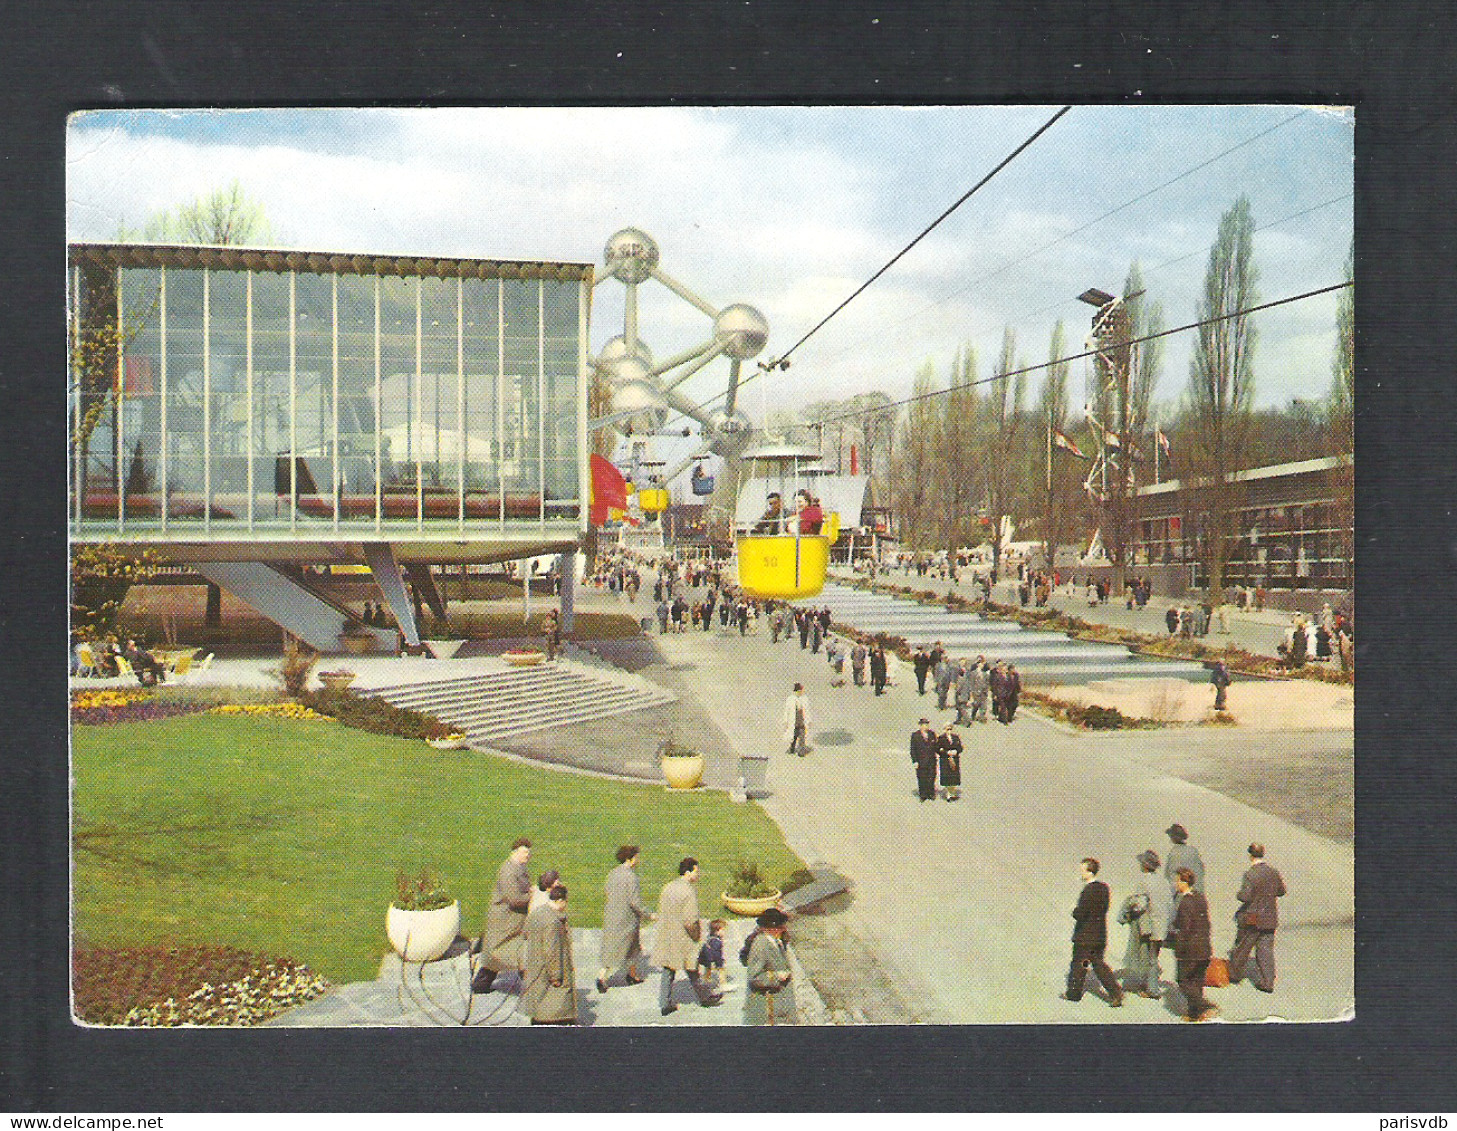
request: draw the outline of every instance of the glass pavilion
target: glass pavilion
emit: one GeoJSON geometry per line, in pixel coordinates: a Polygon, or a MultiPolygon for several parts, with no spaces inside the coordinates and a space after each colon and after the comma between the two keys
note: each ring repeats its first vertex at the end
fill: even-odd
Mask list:
{"type": "Polygon", "coordinates": [[[421,258],[201,247],[77,244],[69,247],[70,449],[69,526],[73,540],[209,543],[409,542],[419,559],[431,556],[421,544],[437,543],[441,560],[471,558],[458,543],[572,541],[586,524],[586,344],[592,274],[591,264],[421,258]]]}

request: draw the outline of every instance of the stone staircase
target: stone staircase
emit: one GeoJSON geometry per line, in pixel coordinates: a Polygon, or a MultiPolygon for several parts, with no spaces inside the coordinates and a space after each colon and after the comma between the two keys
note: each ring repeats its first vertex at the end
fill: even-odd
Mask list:
{"type": "Polygon", "coordinates": [[[499,669],[421,682],[389,684],[359,690],[362,695],[377,697],[393,705],[429,713],[467,735],[471,745],[493,745],[511,737],[560,726],[572,725],[673,703],[678,696],[643,678],[611,669],[606,664],[560,659],[533,667],[499,669]]]}

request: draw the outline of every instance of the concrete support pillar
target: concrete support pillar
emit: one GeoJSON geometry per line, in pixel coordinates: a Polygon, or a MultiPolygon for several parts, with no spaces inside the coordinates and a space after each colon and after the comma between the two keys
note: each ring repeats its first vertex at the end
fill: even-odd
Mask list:
{"type": "Polygon", "coordinates": [[[402,572],[389,543],[363,543],[363,550],[376,584],[390,605],[391,610],[407,644],[414,646],[421,644],[415,608],[406,589],[402,572]]]}
{"type": "Polygon", "coordinates": [[[577,555],[575,551],[561,554],[558,559],[558,566],[560,578],[560,625],[563,636],[569,636],[574,630],[574,614],[575,580],[577,555]]]}

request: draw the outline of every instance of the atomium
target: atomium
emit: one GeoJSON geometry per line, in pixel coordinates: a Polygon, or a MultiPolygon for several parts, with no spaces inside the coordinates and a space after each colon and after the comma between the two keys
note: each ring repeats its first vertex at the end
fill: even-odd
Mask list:
{"type": "Polygon", "coordinates": [[[661,428],[670,409],[693,420],[703,428],[700,448],[661,477],[666,484],[708,452],[732,460],[748,447],[757,430],[736,404],[742,363],[760,354],[768,342],[769,326],[762,312],[743,302],[717,308],[661,270],[659,245],[649,234],[633,226],[616,232],[605,244],[603,264],[594,277],[594,287],[609,279],[622,283],[626,290],[623,333],[611,339],[592,363],[611,391],[611,413],[592,424],[632,434],[661,428]],[[638,285],[653,280],[712,320],[710,339],[663,362],[654,362],[654,355],[637,333],[638,285]],[[721,356],[730,359],[726,391],[700,404],[678,390],[679,385],[721,356]]]}

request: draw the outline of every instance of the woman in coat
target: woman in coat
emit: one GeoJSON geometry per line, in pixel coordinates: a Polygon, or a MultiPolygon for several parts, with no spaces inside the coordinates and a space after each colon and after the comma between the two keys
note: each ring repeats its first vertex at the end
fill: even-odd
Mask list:
{"type": "Polygon", "coordinates": [[[954,721],[947,724],[943,732],[937,739],[937,747],[940,781],[945,790],[946,801],[959,801],[961,794],[961,759],[964,749],[962,741],[956,729],[957,723],[954,721]]]}
{"type": "Polygon", "coordinates": [[[785,939],[786,914],[776,908],[770,908],[757,918],[758,929],[751,943],[747,960],[747,988],[745,1003],[744,1024],[754,1026],[799,1024],[785,939]]]}
{"type": "Polygon", "coordinates": [[[624,845],[617,850],[618,866],[609,873],[606,883],[599,970],[595,986],[600,994],[608,991],[607,981],[618,968],[626,966],[626,980],[628,984],[640,984],[644,979],[640,972],[640,963],[643,956],[640,935],[641,922],[654,918],[642,901],[640,880],[636,870],[640,852],[636,845],[624,845]]]}
{"type": "Polygon", "coordinates": [[[525,926],[527,965],[519,1009],[530,1016],[532,1024],[576,1024],[578,1019],[571,931],[566,915],[567,889],[558,883],[549,893],[549,900],[529,915],[525,926]]]}

